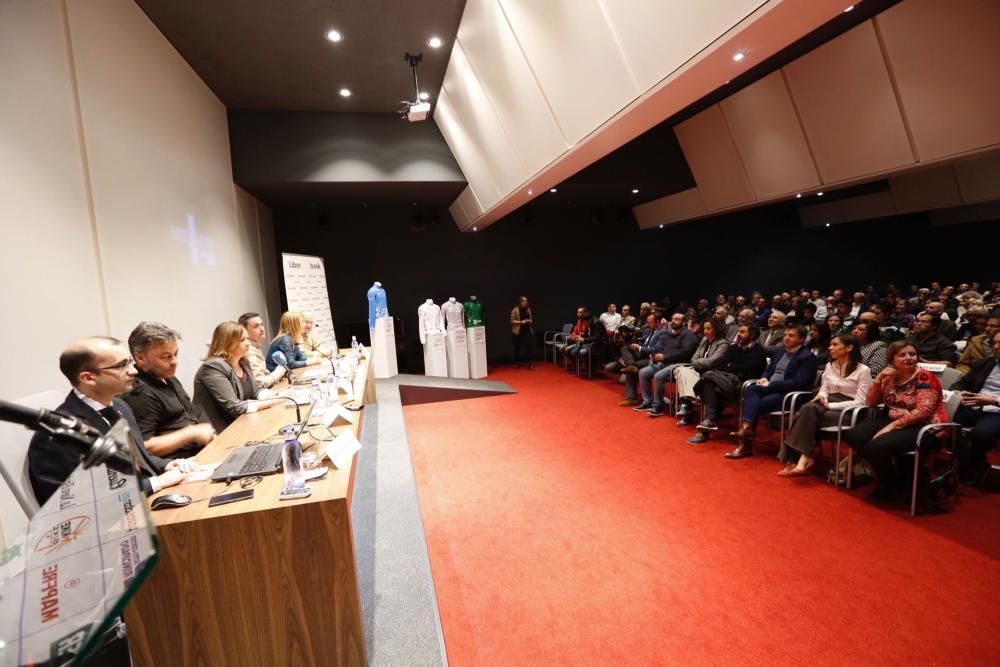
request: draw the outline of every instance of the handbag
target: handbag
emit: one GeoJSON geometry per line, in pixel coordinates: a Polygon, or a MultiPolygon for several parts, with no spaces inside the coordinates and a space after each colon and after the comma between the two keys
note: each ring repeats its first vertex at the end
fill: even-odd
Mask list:
{"type": "MultiPolygon", "coordinates": [[[[868,461],[859,456],[853,457],[852,486],[857,485],[864,485],[874,481],[874,473],[873,469],[868,461]]],[[[827,482],[835,485],[846,484],[849,459],[845,457],[840,462],[836,468],[831,468],[827,476],[827,482]]]]}

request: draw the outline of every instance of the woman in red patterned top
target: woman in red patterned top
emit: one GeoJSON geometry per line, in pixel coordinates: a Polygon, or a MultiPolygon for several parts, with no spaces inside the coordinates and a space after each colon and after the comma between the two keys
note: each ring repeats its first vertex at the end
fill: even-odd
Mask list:
{"type": "Polygon", "coordinates": [[[886,351],[886,367],[874,380],[867,398],[869,407],[885,403],[888,414],[845,431],[845,438],[851,447],[871,464],[878,481],[874,494],[877,499],[890,499],[898,494],[900,476],[894,463],[895,455],[913,451],[918,431],[929,423],[947,422],[947,416],[943,403],[941,384],[933,374],[917,367],[918,353],[914,346],[903,341],[898,341],[891,344],[886,351]]]}

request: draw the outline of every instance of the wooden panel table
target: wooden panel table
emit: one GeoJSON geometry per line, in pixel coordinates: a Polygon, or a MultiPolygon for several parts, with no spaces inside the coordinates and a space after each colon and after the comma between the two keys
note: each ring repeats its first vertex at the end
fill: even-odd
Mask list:
{"type": "MultiPolygon", "coordinates": [[[[330,470],[325,480],[307,482],[313,494],[305,499],[278,501],[284,478],[280,473],[263,477],[252,500],[209,508],[206,499],[219,493],[241,490],[238,483],[194,482],[173,487],[160,493],[183,493],[196,499],[186,507],[152,512],[161,548],[160,560],[125,611],[131,652],[136,665],[364,665],[366,657],[350,509],[356,456],[347,469],[338,471],[324,458],[330,470]]],[[[261,440],[277,435],[281,426],[295,422],[295,411],[290,402],[287,408],[277,407],[240,417],[195,457],[201,463],[222,461],[233,450],[249,440],[261,440]]],[[[374,400],[370,364],[363,360],[358,370],[366,379],[358,397],[374,400]]],[[[333,427],[335,435],[350,429],[359,437],[362,411],[357,413],[357,424],[333,427]]],[[[305,451],[325,448],[324,442],[305,451]]]]}

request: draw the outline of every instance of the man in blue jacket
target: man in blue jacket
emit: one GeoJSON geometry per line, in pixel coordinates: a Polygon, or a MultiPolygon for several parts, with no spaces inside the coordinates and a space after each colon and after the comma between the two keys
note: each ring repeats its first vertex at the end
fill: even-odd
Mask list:
{"type": "Polygon", "coordinates": [[[804,346],[807,331],[801,325],[787,325],[784,330],[782,348],[776,352],[763,376],[745,391],[740,429],[730,435],[738,439],[737,447],[724,455],[732,460],[753,456],[752,446],[753,434],[760,414],[780,410],[784,395],[796,391],[809,391],[816,385],[817,357],[804,346]]]}
{"type": "Polygon", "coordinates": [[[637,376],[627,377],[627,386],[635,386],[631,384],[633,377],[641,390],[642,402],[633,408],[636,412],[649,411],[652,418],[663,414],[665,383],[672,380],[673,369],[676,364],[689,362],[698,344],[697,336],[685,326],[685,316],[680,313],[674,313],[665,331],[661,350],[651,355],[651,364],[640,370],[637,376]]]}
{"type": "Polygon", "coordinates": [[[660,326],[656,314],[649,314],[646,319],[646,324],[641,331],[638,339],[629,346],[636,361],[637,371],[632,373],[626,372],[626,381],[625,400],[618,404],[622,407],[638,405],[637,374],[638,370],[650,365],[652,356],[662,352],[665,339],[667,334],[665,327],[660,326]]]}

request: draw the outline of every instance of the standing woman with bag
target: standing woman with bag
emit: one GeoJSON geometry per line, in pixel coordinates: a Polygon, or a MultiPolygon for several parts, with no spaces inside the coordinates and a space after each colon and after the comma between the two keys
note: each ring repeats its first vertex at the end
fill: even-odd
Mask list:
{"type": "Polygon", "coordinates": [[[535,337],[533,327],[533,315],[527,296],[520,296],[518,305],[511,310],[511,324],[514,362],[514,367],[518,369],[520,359],[522,355],[526,356],[529,370],[534,370],[534,349],[535,337]]]}

